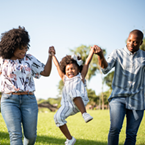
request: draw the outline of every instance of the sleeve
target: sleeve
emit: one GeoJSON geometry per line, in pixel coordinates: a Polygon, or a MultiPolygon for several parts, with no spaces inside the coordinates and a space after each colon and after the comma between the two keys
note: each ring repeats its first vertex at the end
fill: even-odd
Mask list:
{"type": "Polygon", "coordinates": [[[72,88],[69,94],[69,95],[71,99],[72,100],[77,97],[82,97],[81,93],[81,89],[82,83],[80,79],[76,80],[75,80],[72,85],[72,88]]]}
{"type": "Polygon", "coordinates": [[[108,57],[107,60],[108,65],[107,68],[103,69],[102,67],[101,69],[104,74],[106,74],[115,66],[117,55],[116,51],[118,50],[114,50],[108,57]]]}
{"type": "Polygon", "coordinates": [[[32,69],[32,76],[34,76],[36,78],[40,78],[41,75],[40,74],[44,69],[45,65],[42,63],[37,59],[33,56],[29,54],[30,55],[28,55],[30,59],[32,62],[31,71],[32,69]]]}

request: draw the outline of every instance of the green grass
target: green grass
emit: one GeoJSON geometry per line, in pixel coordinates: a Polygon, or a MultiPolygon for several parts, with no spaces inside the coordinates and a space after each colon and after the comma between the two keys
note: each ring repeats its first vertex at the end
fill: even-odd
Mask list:
{"type": "MultiPolygon", "coordinates": [[[[107,139],[110,123],[109,110],[105,110],[103,111],[99,110],[95,111],[88,111],[94,118],[92,121],[86,124],[81,116],[81,114],[79,113],[75,115],[70,117],[67,119],[68,123],[67,124],[72,135],[77,139],[76,144],[77,145],[106,145],[107,143],[107,139]]],[[[47,111],[49,112],[39,112],[38,119],[37,139],[35,145],[64,145],[64,143],[66,139],[65,138],[59,129],[55,124],[53,118],[53,117],[55,113],[51,112],[47,111]]],[[[9,137],[6,126],[4,122],[1,113],[0,116],[0,145],[9,145],[9,137]]],[[[141,125],[138,132],[137,140],[136,145],[145,145],[145,119],[143,118],[141,125]]],[[[120,134],[119,145],[123,145],[125,138],[125,133],[126,121],[124,121],[123,127],[120,134]]]]}

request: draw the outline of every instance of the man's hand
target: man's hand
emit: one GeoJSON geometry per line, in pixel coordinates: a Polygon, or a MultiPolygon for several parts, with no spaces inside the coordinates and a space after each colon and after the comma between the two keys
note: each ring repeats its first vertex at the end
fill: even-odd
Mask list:
{"type": "Polygon", "coordinates": [[[49,49],[49,55],[51,56],[55,55],[55,51],[54,46],[50,46],[49,49]]]}
{"type": "Polygon", "coordinates": [[[98,56],[102,56],[103,55],[103,51],[102,50],[99,46],[95,45],[93,46],[94,54],[100,55],[98,56]]]}
{"type": "Polygon", "coordinates": [[[95,44],[92,48],[94,52],[94,54],[98,55],[98,59],[100,67],[103,68],[107,68],[108,64],[105,58],[104,57],[102,49],[98,46],[96,45],[95,44]]]}

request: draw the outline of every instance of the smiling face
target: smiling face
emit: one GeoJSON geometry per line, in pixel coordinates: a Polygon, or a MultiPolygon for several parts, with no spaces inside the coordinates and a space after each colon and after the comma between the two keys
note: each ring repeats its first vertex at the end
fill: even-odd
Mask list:
{"type": "Polygon", "coordinates": [[[28,47],[26,46],[21,46],[21,48],[16,48],[16,50],[14,52],[13,56],[10,58],[13,60],[20,59],[24,58],[28,49],[28,47]]]}
{"type": "Polygon", "coordinates": [[[131,52],[133,53],[139,50],[140,44],[141,46],[142,42],[141,36],[140,38],[137,34],[133,34],[131,32],[127,40],[127,49],[131,52]]]}
{"type": "Polygon", "coordinates": [[[66,76],[69,78],[71,78],[75,76],[79,73],[79,69],[77,65],[73,63],[72,64],[68,64],[65,69],[66,76]]]}

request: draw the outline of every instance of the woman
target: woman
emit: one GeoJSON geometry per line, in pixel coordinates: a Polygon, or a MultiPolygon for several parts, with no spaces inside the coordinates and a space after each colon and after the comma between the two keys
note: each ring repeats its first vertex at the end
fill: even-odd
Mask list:
{"type": "Polygon", "coordinates": [[[6,124],[9,133],[10,139],[10,145],[22,145],[22,127],[24,134],[24,145],[32,145],[35,143],[37,132],[37,120],[38,108],[35,96],[34,94],[35,88],[33,77],[38,78],[42,75],[43,76],[49,76],[51,71],[52,63],[52,57],[50,53],[53,52],[55,53],[53,47],[49,47],[49,57],[45,65],[39,61],[33,56],[29,54],[26,54],[29,48],[29,42],[30,40],[28,32],[27,32],[24,27],[20,27],[17,29],[12,29],[2,34],[0,45],[0,63],[1,85],[1,90],[2,94],[1,103],[1,112],[6,124]]]}

